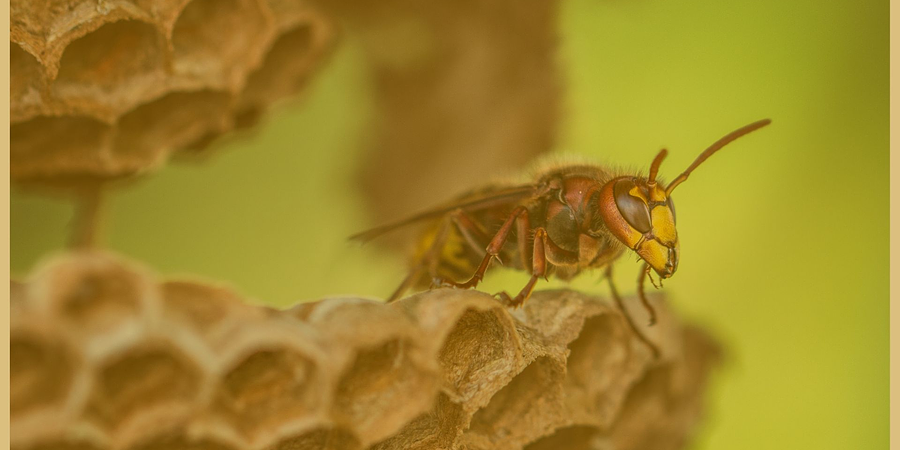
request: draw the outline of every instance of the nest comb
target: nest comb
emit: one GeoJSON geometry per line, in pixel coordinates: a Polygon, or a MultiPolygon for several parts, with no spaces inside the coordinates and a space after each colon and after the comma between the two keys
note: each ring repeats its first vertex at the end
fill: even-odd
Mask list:
{"type": "Polygon", "coordinates": [[[334,26],[326,16],[302,0],[51,0],[45,1],[13,0],[11,4],[11,156],[11,176],[14,181],[56,184],[82,180],[113,179],[150,171],[163,164],[174,151],[201,147],[225,131],[251,124],[270,104],[299,90],[330,48],[334,38],[334,26]]]}
{"type": "Polygon", "coordinates": [[[155,450],[424,449],[682,449],[699,419],[707,376],[718,358],[717,346],[699,330],[681,325],[661,304],[661,321],[648,333],[662,345],[663,357],[656,361],[630,330],[621,314],[606,301],[569,291],[538,291],[523,309],[511,313],[492,298],[476,291],[433,290],[390,304],[355,298],[335,298],[282,310],[251,306],[225,287],[189,281],[162,281],[138,266],[107,253],[83,251],[65,254],[45,264],[25,282],[11,284],[11,441],[13,449],[155,450]]]}

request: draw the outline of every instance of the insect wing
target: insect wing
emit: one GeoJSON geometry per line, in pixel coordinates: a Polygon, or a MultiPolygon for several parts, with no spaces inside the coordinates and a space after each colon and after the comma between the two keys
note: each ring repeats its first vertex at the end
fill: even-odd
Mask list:
{"type": "Polygon", "coordinates": [[[425,211],[402,220],[370,229],[350,236],[348,240],[366,242],[387,233],[421,221],[437,218],[458,209],[470,212],[511,205],[534,196],[538,189],[533,185],[526,185],[501,189],[462,198],[448,205],[425,211]]]}

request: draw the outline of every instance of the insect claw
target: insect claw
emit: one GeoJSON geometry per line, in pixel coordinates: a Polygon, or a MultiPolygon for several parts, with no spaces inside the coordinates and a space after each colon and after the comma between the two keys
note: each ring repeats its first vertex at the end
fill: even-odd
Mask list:
{"type": "Polygon", "coordinates": [[[506,307],[510,308],[517,309],[523,306],[524,301],[517,301],[510,297],[508,293],[503,291],[496,293],[492,295],[500,300],[506,307]]]}
{"type": "Polygon", "coordinates": [[[505,265],[499,256],[500,255],[491,255],[492,259],[497,261],[498,264],[503,265],[505,265]]]}

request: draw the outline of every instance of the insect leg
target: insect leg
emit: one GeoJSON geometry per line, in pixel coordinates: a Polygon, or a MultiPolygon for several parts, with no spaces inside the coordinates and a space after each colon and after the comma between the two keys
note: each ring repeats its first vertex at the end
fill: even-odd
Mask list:
{"type": "Polygon", "coordinates": [[[408,274],[387,300],[388,304],[400,298],[412,285],[421,274],[424,269],[428,268],[432,277],[434,277],[439,254],[446,241],[449,231],[449,219],[443,219],[428,250],[424,253],[410,270],[408,274]]]}
{"type": "Polygon", "coordinates": [[[532,246],[529,248],[528,241],[531,230],[529,215],[528,216],[527,209],[524,213],[519,215],[516,221],[517,229],[517,243],[523,268],[529,271],[533,270],[532,246]]]}
{"type": "Polygon", "coordinates": [[[611,294],[618,307],[622,312],[627,322],[632,330],[642,342],[650,348],[655,359],[658,359],[660,355],[660,351],[658,347],[647,338],[638,328],[625,307],[623,302],[615,286],[612,274],[612,264],[607,266],[605,275],[608,280],[611,294]]]}
{"type": "Polygon", "coordinates": [[[545,251],[545,245],[548,240],[547,233],[545,229],[541,227],[536,229],[533,247],[532,276],[516,297],[512,298],[505,292],[501,292],[496,295],[508,306],[516,308],[522,305],[526,299],[530,296],[538,279],[546,276],[547,263],[548,263],[545,251]]]}
{"type": "Polygon", "coordinates": [[[457,229],[472,249],[480,253],[485,247],[492,237],[467,213],[464,210],[460,209],[452,213],[452,220],[457,229]]]}
{"type": "Polygon", "coordinates": [[[491,260],[497,258],[508,238],[514,221],[521,215],[527,214],[527,209],[523,206],[518,206],[513,211],[498,231],[491,240],[486,249],[486,253],[475,272],[469,280],[463,283],[448,282],[449,285],[461,288],[470,288],[474,287],[482,280],[491,260]]]}
{"type": "Polygon", "coordinates": [[[650,265],[645,262],[638,278],[638,295],[643,305],[649,314],[649,325],[651,326],[656,323],[656,314],[655,309],[649,302],[645,295],[644,280],[650,276],[650,265]]]}

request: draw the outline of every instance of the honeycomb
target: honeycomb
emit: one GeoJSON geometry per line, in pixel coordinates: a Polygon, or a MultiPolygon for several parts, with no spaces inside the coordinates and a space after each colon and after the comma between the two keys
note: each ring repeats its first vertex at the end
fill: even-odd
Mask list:
{"type": "Polygon", "coordinates": [[[187,154],[232,128],[249,126],[274,102],[300,90],[328,53],[335,38],[335,26],[327,16],[303,0],[50,0],[46,1],[12,0],[10,39],[11,179],[24,183],[55,184],[119,178],[147,172],[159,167],[174,153],[187,154]]]}
{"type": "Polygon", "coordinates": [[[683,449],[700,418],[706,379],[719,360],[718,346],[700,330],[681,324],[656,296],[661,321],[646,333],[663,348],[657,360],[630,330],[620,312],[604,300],[565,290],[537,292],[522,310],[509,311],[486,293],[449,289],[432,290],[389,304],[358,298],[333,298],[280,310],[251,305],[225,286],[186,280],[163,281],[143,267],[106,252],[86,250],[59,255],[39,268],[25,281],[11,284],[11,444],[14,449],[144,450],[435,449],[683,449]]]}

